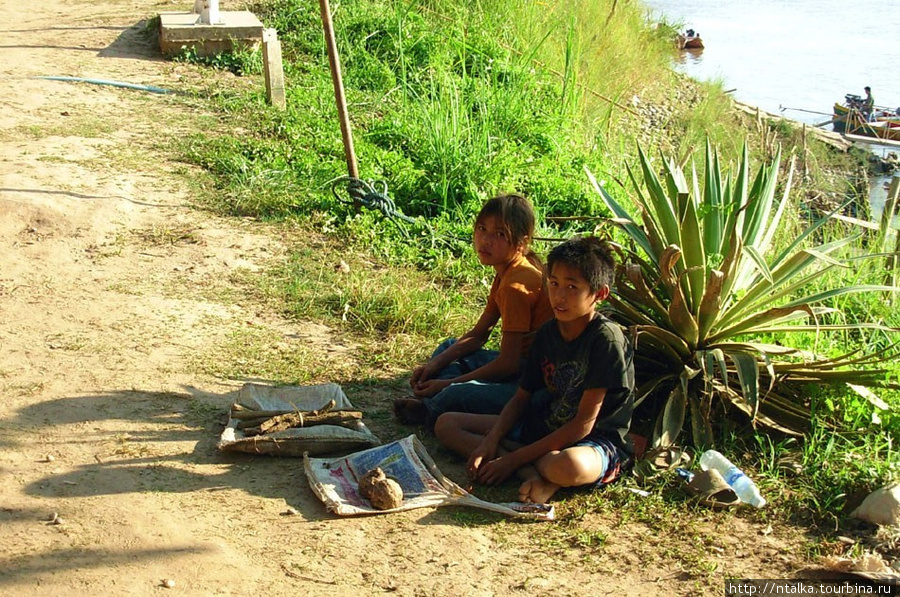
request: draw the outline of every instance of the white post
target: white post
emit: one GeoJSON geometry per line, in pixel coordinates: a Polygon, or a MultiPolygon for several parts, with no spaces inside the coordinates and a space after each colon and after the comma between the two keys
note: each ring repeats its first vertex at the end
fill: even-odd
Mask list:
{"type": "Polygon", "coordinates": [[[208,24],[218,24],[221,22],[219,10],[219,0],[195,0],[193,12],[200,15],[199,23],[208,24]]]}

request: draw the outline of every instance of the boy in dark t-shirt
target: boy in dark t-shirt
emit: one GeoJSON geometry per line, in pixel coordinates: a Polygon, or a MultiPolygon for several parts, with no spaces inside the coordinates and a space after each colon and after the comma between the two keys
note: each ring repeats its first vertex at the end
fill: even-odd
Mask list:
{"type": "Polygon", "coordinates": [[[442,444],[468,458],[468,473],[474,481],[491,485],[499,483],[516,473],[525,480],[519,488],[519,500],[546,503],[559,487],[606,483],[617,475],[620,463],[632,450],[627,438],[634,402],[634,373],[631,347],[619,326],[596,312],[595,306],[608,297],[615,265],[611,246],[595,237],[575,238],[555,247],[548,257],[549,284],[548,289],[555,318],[538,330],[517,393],[498,416],[447,412],[436,421],[435,433],[442,444]]]}

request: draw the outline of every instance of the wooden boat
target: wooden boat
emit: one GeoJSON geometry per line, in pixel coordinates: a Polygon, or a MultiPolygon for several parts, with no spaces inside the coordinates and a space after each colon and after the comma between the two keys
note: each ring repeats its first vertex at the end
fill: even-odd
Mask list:
{"type": "Polygon", "coordinates": [[[704,48],[703,42],[699,35],[693,29],[688,29],[687,31],[678,35],[677,40],[677,44],[680,49],[700,49],[704,48]]]}
{"type": "MultiPolygon", "coordinates": [[[[876,107],[875,112],[875,122],[890,122],[892,127],[900,124],[900,109],[896,111],[876,107]]],[[[845,104],[834,103],[834,119],[846,120],[847,114],[852,110],[857,110],[861,111],[862,107],[852,106],[845,104]]]]}
{"type": "Polygon", "coordinates": [[[683,44],[683,48],[688,49],[696,49],[705,48],[702,39],[698,36],[694,36],[689,38],[686,38],[683,44]]]}
{"type": "Polygon", "coordinates": [[[900,142],[900,115],[894,114],[886,114],[883,110],[881,115],[876,115],[875,121],[868,121],[864,115],[858,107],[835,103],[834,107],[833,124],[834,131],[839,133],[857,135],[900,142]]]}

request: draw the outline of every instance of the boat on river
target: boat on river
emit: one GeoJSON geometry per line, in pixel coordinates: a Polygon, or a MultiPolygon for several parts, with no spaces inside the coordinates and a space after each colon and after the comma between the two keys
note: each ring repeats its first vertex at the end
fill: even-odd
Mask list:
{"type": "Polygon", "coordinates": [[[832,124],[834,131],[839,133],[857,135],[900,142],[900,109],[896,110],[876,106],[870,120],[864,110],[864,100],[859,96],[847,93],[844,104],[834,103],[832,124]]]}
{"type": "Polygon", "coordinates": [[[688,29],[684,33],[680,33],[677,37],[677,44],[680,49],[700,49],[704,48],[703,42],[698,33],[692,29],[688,29]]]}

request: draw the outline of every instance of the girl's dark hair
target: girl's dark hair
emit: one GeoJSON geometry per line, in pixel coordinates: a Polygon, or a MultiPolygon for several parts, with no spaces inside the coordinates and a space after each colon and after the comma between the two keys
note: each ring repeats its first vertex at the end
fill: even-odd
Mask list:
{"type": "Polygon", "coordinates": [[[591,292],[595,292],[605,285],[612,288],[614,280],[615,266],[615,253],[612,244],[607,240],[592,236],[585,237],[574,237],[553,248],[547,256],[548,273],[552,272],[553,266],[557,263],[563,263],[578,270],[589,284],[591,292]]]}
{"type": "Polygon", "coordinates": [[[533,238],[536,218],[532,204],[523,196],[515,194],[504,194],[492,198],[486,201],[475,220],[476,225],[488,217],[493,216],[497,218],[500,226],[504,228],[511,243],[515,246],[522,246],[525,257],[538,267],[541,267],[541,262],[538,256],[529,246],[533,238]]]}

